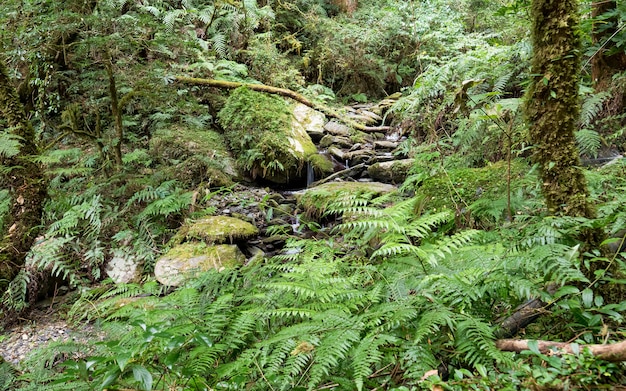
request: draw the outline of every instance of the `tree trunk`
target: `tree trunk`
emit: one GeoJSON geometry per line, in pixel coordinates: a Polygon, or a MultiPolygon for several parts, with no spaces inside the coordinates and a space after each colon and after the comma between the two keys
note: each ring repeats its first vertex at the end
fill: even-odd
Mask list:
{"type": "Polygon", "coordinates": [[[614,75],[623,71],[626,67],[626,55],[623,50],[613,51],[615,45],[610,41],[617,32],[619,28],[619,20],[617,16],[609,18],[602,18],[602,15],[617,8],[617,0],[607,0],[594,3],[592,11],[593,24],[592,33],[592,38],[593,44],[599,48],[591,59],[591,66],[592,80],[596,91],[604,91],[610,86],[614,75]]]}
{"type": "Polygon", "coordinates": [[[588,201],[588,191],[585,179],[580,168],[580,161],[574,134],[579,122],[579,105],[578,90],[580,59],[580,40],[577,32],[578,18],[577,14],[578,4],[575,0],[532,0],[532,16],[533,20],[532,39],[534,50],[532,65],[532,73],[534,77],[529,88],[526,113],[531,125],[529,131],[531,142],[534,146],[534,158],[539,163],[542,183],[542,189],[550,214],[593,217],[595,212],[588,201]]]}
{"type": "Polygon", "coordinates": [[[358,1],[356,0],[332,0],[332,3],[336,6],[342,11],[350,14],[355,11],[358,5],[358,1]]]}
{"type": "Polygon", "coordinates": [[[29,158],[39,153],[34,140],[35,134],[20,102],[16,91],[9,79],[5,65],[0,60],[0,110],[9,129],[12,133],[20,137],[21,147],[18,155],[11,157],[0,157],[0,163],[11,170],[0,176],[0,188],[8,190],[11,198],[10,212],[3,223],[4,232],[0,232],[0,280],[10,281],[25,263],[25,257],[31,246],[37,234],[37,228],[41,223],[43,204],[46,197],[46,187],[41,168],[29,158]]]}
{"type": "Polygon", "coordinates": [[[111,62],[107,61],[105,64],[106,71],[108,76],[109,84],[109,92],[111,100],[111,110],[114,121],[116,133],[116,136],[113,143],[114,156],[117,170],[120,170],[122,166],[122,154],[121,147],[123,140],[124,132],[121,109],[118,99],[118,94],[114,75],[111,62]]]}

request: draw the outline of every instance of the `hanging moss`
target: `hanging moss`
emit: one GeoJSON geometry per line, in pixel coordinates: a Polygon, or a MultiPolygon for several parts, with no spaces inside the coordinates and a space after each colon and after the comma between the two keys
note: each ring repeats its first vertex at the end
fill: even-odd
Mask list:
{"type": "Polygon", "coordinates": [[[533,25],[532,36],[534,51],[532,66],[533,79],[527,95],[526,112],[530,125],[529,135],[534,148],[534,156],[541,169],[542,190],[550,213],[567,215],[592,217],[594,213],[588,202],[588,192],[584,176],[580,168],[580,162],[574,132],[577,128],[579,117],[579,100],[578,93],[580,58],[580,39],[578,29],[577,2],[572,0],[533,0],[532,5],[532,13],[533,25]]]}

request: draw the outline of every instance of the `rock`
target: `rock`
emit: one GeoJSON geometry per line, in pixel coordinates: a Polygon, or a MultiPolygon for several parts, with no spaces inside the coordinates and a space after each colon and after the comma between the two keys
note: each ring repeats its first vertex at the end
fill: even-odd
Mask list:
{"type": "Polygon", "coordinates": [[[140,264],[137,260],[135,256],[131,255],[122,256],[118,255],[115,256],[107,263],[105,271],[109,278],[110,278],[117,284],[137,282],[141,279],[141,275],[142,269],[140,264]]]}
{"type": "Polygon", "coordinates": [[[329,147],[333,145],[342,148],[349,148],[352,146],[352,142],[349,138],[340,136],[325,135],[319,142],[320,147],[325,148],[329,147]]]}
{"type": "Polygon", "coordinates": [[[392,185],[376,182],[329,182],[304,191],[297,195],[298,205],[310,218],[319,218],[323,216],[329,204],[348,194],[353,195],[362,194],[366,193],[375,196],[393,191],[397,188],[392,185]]]}
{"type": "Polygon", "coordinates": [[[301,127],[311,138],[315,142],[319,141],[324,135],[326,119],[325,115],[303,104],[297,103],[293,109],[293,128],[301,127]]]}
{"type": "Polygon", "coordinates": [[[391,151],[397,148],[398,144],[397,142],[390,141],[384,140],[380,140],[382,141],[375,141],[374,144],[374,148],[377,150],[382,150],[391,151]]]}
{"type": "Polygon", "coordinates": [[[235,163],[226,146],[226,142],[223,135],[213,130],[179,126],[157,131],[150,140],[149,151],[149,157],[169,168],[163,171],[168,179],[176,179],[188,187],[192,188],[203,182],[216,187],[232,185],[233,179],[238,179],[239,175],[235,167],[235,163]]]}
{"type": "Polygon", "coordinates": [[[209,245],[199,242],[188,242],[173,248],[169,251],[156,262],[154,272],[155,277],[161,284],[169,286],[181,286],[186,280],[211,269],[221,270],[243,264],[246,260],[243,254],[236,245],[209,245]]]}
{"type": "Polygon", "coordinates": [[[368,173],[370,177],[378,181],[396,183],[402,183],[406,178],[410,169],[414,163],[414,159],[405,159],[401,160],[397,160],[393,161],[376,163],[368,168],[368,173]]]}
{"type": "Polygon", "coordinates": [[[345,153],[344,156],[345,160],[348,160],[350,166],[354,166],[363,163],[367,163],[375,154],[374,150],[366,149],[360,149],[362,150],[353,151],[345,153]]]}
{"type": "Polygon", "coordinates": [[[339,136],[349,137],[351,132],[349,127],[338,122],[334,121],[330,121],[324,125],[324,130],[325,130],[332,135],[339,136]]]}
{"type": "Polygon", "coordinates": [[[173,239],[173,243],[180,243],[184,241],[203,241],[208,244],[212,244],[233,243],[239,241],[243,241],[258,235],[259,231],[257,227],[248,222],[238,218],[227,216],[209,216],[182,227],[173,239]]]}
{"type": "Polygon", "coordinates": [[[241,86],[233,91],[217,116],[224,129],[225,137],[244,171],[254,179],[259,178],[278,184],[286,184],[305,181],[307,176],[307,164],[314,164],[316,160],[310,161],[310,157],[317,154],[317,148],[306,131],[317,121],[310,118],[314,115],[312,110],[311,116],[304,115],[305,110],[300,108],[297,115],[294,112],[295,106],[286,102],[283,98],[253,91],[241,86]],[[299,122],[296,116],[303,117],[303,123],[299,122]]]}
{"type": "Polygon", "coordinates": [[[334,157],[340,161],[345,161],[345,153],[340,149],[336,147],[332,147],[332,146],[328,148],[327,151],[330,155],[334,157]]]}

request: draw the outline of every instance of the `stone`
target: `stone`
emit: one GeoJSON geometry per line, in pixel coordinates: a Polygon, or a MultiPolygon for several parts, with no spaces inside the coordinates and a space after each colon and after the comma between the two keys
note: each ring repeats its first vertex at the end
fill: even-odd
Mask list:
{"type": "Polygon", "coordinates": [[[334,145],[340,148],[349,148],[352,146],[352,142],[349,138],[340,136],[333,136],[327,134],[321,139],[319,144],[322,148],[326,148],[334,145]]]}
{"type": "Polygon", "coordinates": [[[330,135],[349,137],[351,132],[349,127],[338,122],[334,121],[330,121],[324,125],[324,130],[326,130],[330,135]]]}
{"type": "Polygon", "coordinates": [[[259,232],[258,228],[252,224],[248,222],[238,218],[227,216],[208,216],[182,227],[172,240],[175,243],[180,243],[184,241],[203,241],[208,244],[215,244],[232,243],[249,239],[255,237],[259,232]]]}
{"type": "Polygon", "coordinates": [[[312,218],[319,218],[323,216],[329,204],[346,194],[354,195],[367,193],[375,196],[394,191],[396,187],[392,185],[376,182],[330,182],[308,189],[301,193],[296,195],[300,209],[304,211],[306,215],[312,218]]]}
{"type": "Polygon", "coordinates": [[[218,115],[218,119],[224,129],[224,134],[243,171],[253,179],[262,179],[273,183],[282,185],[304,181],[307,176],[307,165],[316,161],[310,161],[310,157],[317,154],[317,148],[306,130],[321,126],[325,121],[313,110],[289,103],[283,98],[249,90],[243,86],[233,91],[218,115]]]}
{"type": "Polygon", "coordinates": [[[114,283],[119,284],[137,282],[141,279],[141,275],[142,269],[140,264],[137,260],[135,256],[131,255],[119,256],[121,255],[115,255],[107,264],[105,270],[108,277],[112,279],[114,283]]]}
{"type": "Polygon", "coordinates": [[[391,151],[397,148],[398,144],[397,142],[385,140],[380,140],[382,141],[375,141],[374,144],[374,148],[377,150],[382,150],[391,151]]]}
{"type": "Polygon", "coordinates": [[[410,169],[411,169],[414,163],[414,159],[405,159],[401,160],[397,160],[386,162],[379,162],[374,164],[368,168],[368,173],[370,177],[381,182],[398,183],[402,183],[406,178],[410,169]]]}
{"type": "Polygon", "coordinates": [[[334,157],[340,161],[344,161],[345,159],[345,153],[340,149],[336,147],[332,147],[332,146],[328,148],[327,151],[330,155],[334,157]]]}
{"type": "Polygon", "coordinates": [[[162,284],[168,286],[179,286],[189,279],[209,270],[213,269],[220,271],[226,268],[231,268],[245,263],[246,258],[236,245],[210,245],[200,242],[188,242],[174,247],[164,255],[156,262],[154,272],[155,278],[162,284]]]}
{"type": "Polygon", "coordinates": [[[352,151],[344,154],[344,158],[349,161],[349,165],[352,166],[363,163],[367,163],[375,154],[373,150],[367,149],[362,149],[360,150],[352,151]]]}
{"type": "Polygon", "coordinates": [[[314,142],[318,142],[324,135],[324,125],[326,121],[325,115],[303,104],[297,103],[293,109],[293,127],[302,127],[314,142]]]}

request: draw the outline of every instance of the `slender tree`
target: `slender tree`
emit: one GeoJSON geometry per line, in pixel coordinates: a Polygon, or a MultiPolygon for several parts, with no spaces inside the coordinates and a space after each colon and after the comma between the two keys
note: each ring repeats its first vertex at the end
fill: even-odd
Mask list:
{"type": "Polygon", "coordinates": [[[0,112],[3,116],[5,129],[0,128],[1,132],[10,132],[19,138],[21,146],[18,155],[7,157],[0,157],[0,164],[6,168],[0,175],[0,188],[9,190],[11,201],[10,211],[4,222],[5,232],[0,232],[0,281],[10,281],[24,264],[25,257],[31,246],[37,233],[37,228],[41,222],[43,203],[46,197],[46,187],[41,168],[29,158],[38,153],[35,141],[35,133],[8,75],[5,64],[0,60],[0,112]]]}
{"type": "Polygon", "coordinates": [[[532,38],[534,53],[532,64],[533,79],[528,92],[526,107],[526,113],[531,126],[529,132],[531,141],[534,146],[534,156],[540,167],[542,188],[550,213],[563,215],[593,217],[594,212],[588,200],[588,190],[580,164],[574,133],[577,128],[579,119],[579,101],[578,94],[580,70],[580,38],[578,34],[578,2],[574,0],[532,0],[532,19],[533,17],[532,38]]]}

